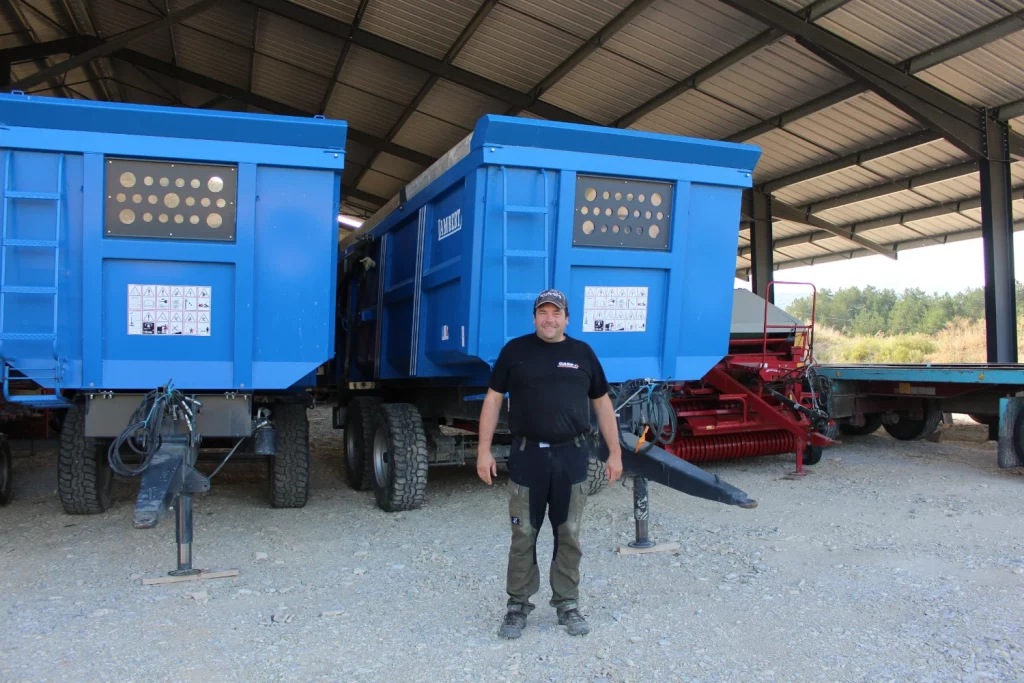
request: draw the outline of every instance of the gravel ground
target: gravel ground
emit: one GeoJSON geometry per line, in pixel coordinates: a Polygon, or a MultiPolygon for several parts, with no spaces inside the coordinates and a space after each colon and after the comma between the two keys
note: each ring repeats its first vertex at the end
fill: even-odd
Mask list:
{"type": "MultiPolygon", "coordinates": [[[[1024,680],[1024,481],[1021,470],[998,470],[994,444],[984,442],[984,429],[964,420],[943,429],[940,442],[897,443],[882,432],[834,447],[802,481],[783,477],[793,466],[784,456],[707,465],[760,502],[754,511],[727,507],[651,486],[652,536],[681,544],[677,553],[621,557],[614,548],[632,538],[632,493],[618,484],[590,499],[584,518],[582,608],[593,629],[589,637],[571,638],[556,624],[546,580],[522,640],[505,642],[495,635],[504,607],[504,574],[508,537],[504,471],[494,489],[482,485],[471,468],[432,471],[427,505],[418,511],[389,515],[375,508],[371,495],[347,489],[338,467],[343,440],[330,430],[329,410],[314,412],[314,479],[308,507],[297,510],[269,509],[264,466],[242,464],[226,467],[196,504],[195,565],[210,569],[240,569],[238,578],[144,587],[138,579],[174,568],[174,518],[166,518],[155,530],[137,531],[130,526],[137,482],[118,482],[115,508],[101,516],[68,517],[59,510],[52,443],[16,444],[15,502],[0,511],[0,586],[3,592],[0,681],[347,680],[360,681],[949,681],[1024,680]]],[[[546,568],[552,549],[550,526],[544,526],[538,559],[546,568]]]]}

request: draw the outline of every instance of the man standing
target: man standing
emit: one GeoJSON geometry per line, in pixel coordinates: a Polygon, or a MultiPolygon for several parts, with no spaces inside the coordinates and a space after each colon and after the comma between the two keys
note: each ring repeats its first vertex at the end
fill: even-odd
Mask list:
{"type": "Polygon", "coordinates": [[[554,535],[554,551],[550,569],[551,605],[557,609],[558,621],[572,635],[585,635],[590,629],[578,608],[579,567],[582,554],[579,542],[580,523],[587,491],[588,451],[584,439],[591,428],[590,410],[593,406],[601,433],[610,450],[606,468],[610,484],[618,479],[623,470],[615,415],[602,366],[588,343],[564,335],[569,313],[565,294],[553,289],[541,293],[534,302],[534,333],[510,340],[501,351],[492,372],[480,416],[477,468],[479,477],[490,486],[498,471],[490,449],[504,396],[509,395],[508,418],[513,440],[509,462],[509,510],[512,534],[507,573],[508,608],[498,634],[507,638],[519,638],[534,605],[529,600],[540,588],[540,576],[536,560],[536,539],[546,512],[554,535]]]}

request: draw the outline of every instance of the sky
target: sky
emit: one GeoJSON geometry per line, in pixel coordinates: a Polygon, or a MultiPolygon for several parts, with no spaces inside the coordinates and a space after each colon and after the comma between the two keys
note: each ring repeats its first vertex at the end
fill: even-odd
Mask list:
{"type": "MultiPolygon", "coordinates": [[[[917,287],[928,293],[953,293],[984,285],[984,266],[981,238],[971,240],[909,250],[900,254],[895,261],[879,255],[844,261],[776,271],[775,279],[782,280],[813,283],[819,290],[826,288],[834,290],[845,287],[873,285],[879,289],[890,288],[900,293],[909,287],[917,287]]],[[[1014,262],[1018,280],[1024,280],[1024,233],[1014,233],[1014,262]]],[[[807,287],[801,288],[779,285],[778,293],[785,299],[810,291],[807,287]]],[[[750,289],[750,283],[736,279],[736,287],[750,289]]]]}

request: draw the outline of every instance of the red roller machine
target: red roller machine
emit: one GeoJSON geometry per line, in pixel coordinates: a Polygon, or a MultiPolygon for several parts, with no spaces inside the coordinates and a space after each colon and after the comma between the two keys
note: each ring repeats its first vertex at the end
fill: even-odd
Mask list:
{"type": "MultiPolygon", "coordinates": [[[[803,465],[814,465],[820,460],[823,447],[836,443],[837,425],[830,417],[830,381],[816,373],[813,357],[814,305],[810,323],[806,324],[747,290],[735,290],[729,353],[702,380],[674,385],[667,397],[675,419],[657,421],[664,426],[658,444],[667,451],[690,463],[792,453],[797,457],[795,475],[804,475],[803,465]]],[[[812,289],[812,302],[816,301],[816,290],[812,289]]]]}

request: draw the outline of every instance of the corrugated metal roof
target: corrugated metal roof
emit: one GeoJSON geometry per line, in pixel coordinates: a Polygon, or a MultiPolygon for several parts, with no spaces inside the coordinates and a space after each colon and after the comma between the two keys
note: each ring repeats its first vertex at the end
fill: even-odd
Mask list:
{"type": "Polygon", "coordinates": [[[970,216],[966,213],[962,214],[954,214],[956,213],[918,221],[908,222],[907,226],[923,231],[927,231],[927,234],[937,235],[947,231],[957,231],[980,226],[980,214],[976,218],[970,216]]]}
{"type": "Polygon", "coordinates": [[[875,93],[865,93],[787,125],[786,129],[806,140],[842,156],[910,133],[920,128],[918,123],[875,93]]]}
{"type": "Polygon", "coordinates": [[[630,128],[635,129],[662,132],[670,134],[721,139],[736,131],[756,123],[758,119],[697,90],[690,90],[637,121],[630,128]]]}
{"type": "Polygon", "coordinates": [[[177,26],[175,30],[175,43],[178,50],[178,63],[184,68],[243,89],[247,89],[252,58],[251,52],[242,47],[217,39],[183,26],[177,26]]]}
{"type": "Polygon", "coordinates": [[[702,90],[761,118],[767,118],[792,108],[849,82],[849,78],[820,59],[799,47],[793,39],[787,38],[743,60],[732,68],[714,76],[700,86],[702,90]]]}
{"type": "Polygon", "coordinates": [[[1007,14],[993,2],[967,2],[957,0],[856,0],[820,20],[817,24],[883,59],[890,62],[902,61],[1001,18],[1007,14]]]}
{"type": "MultiPolygon", "coordinates": [[[[305,111],[318,109],[343,46],[336,27],[323,32],[332,19],[352,23],[359,0],[281,0],[307,8],[286,19],[286,4],[259,11],[244,0],[226,0],[179,26],[140,38],[130,48],[241,89],[252,87],[257,93],[305,111]]],[[[607,124],[768,29],[718,0],[657,0],[545,92],[544,101],[607,124]]],[[[633,128],[721,139],[828,93],[850,80],[789,38],[754,53],[635,122],[633,128]]],[[[526,93],[627,6],[631,0],[500,0],[461,52],[455,65],[526,93]]],[[[817,23],[893,62],[906,59],[1024,9],[1024,0],[903,0],[851,0],[817,23]]],[[[754,182],[776,178],[916,133],[925,126],[870,92],[849,99],[750,140],[764,150],[754,182]]],[[[411,58],[398,62],[353,45],[325,113],[348,121],[352,129],[384,139],[429,77],[411,58]]],[[[998,106],[1024,97],[1024,30],[919,73],[921,78],[973,105],[998,106]]],[[[361,28],[431,57],[442,58],[479,7],[481,0],[370,0],[361,28]]],[[[438,156],[460,141],[483,113],[509,111],[509,103],[468,90],[453,72],[435,86],[396,137],[396,143],[438,156]]],[[[776,200],[799,206],[962,162],[966,154],[942,140],[783,188],[775,193],[776,200]]],[[[814,214],[838,224],[854,223],[978,195],[978,175],[974,174],[846,205],[814,214]]],[[[196,0],[75,0],[78,26],[89,24],[81,8],[89,8],[102,38],[148,23],[196,0]]],[[[420,166],[353,143],[345,182],[351,186],[362,173],[362,189],[385,197],[419,173],[420,166]]],[[[117,73],[129,101],[171,103],[180,96],[187,105],[208,104],[216,94],[135,68],[114,57],[117,73]]],[[[869,231],[877,241],[917,240],[976,229],[979,209],[869,231]]],[[[858,250],[848,239],[831,238],[780,250],[776,259],[828,260],[858,250]]],[[[33,0],[33,5],[70,30],[75,28],[64,0],[33,0]]],[[[805,224],[775,222],[775,239],[794,239],[820,231],[805,224]]],[[[64,36],[57,27],[26,11],[41,41],[64,36]]],[[[221,100],[212,107],[259,111],[245,101],[221,100]]],[[[7,6],[0,13],[0,32],[17,30],[7,6]]],[[[1012,166],[1013,185],[1024,185],[1024,163],[1012,166]]],[[[790,10],[803,9],[812,0],[776,0],[790,10]]],[[[106,96],[95,84],[80,84],[82,96],[106,96]]],[[[68,81],[93,78],[93,68],[69,72],[68,81]]],[[[34,73],[35,64],[17,64],[14,78],[34,73]]],[[[0,45],[19,44],[23,38],[0,34],[0,45]]],[[[65,58],[54,54],[49,65],[65,58]]],[[[1012,123],[1024,126],[1024,115],[1012,123]]],[[[1024,200],[1013,207],[1024,212],[1024,200]]]]}
{"type": "Polygon", "coordinates": [[[995,106],[1024,97],[1024,33],[1018,32],[987,47],[975,50],[967,54],[931,68],[918,74],[919,78],[968,103],[977,106],[995,106]]]}
{"type": "Polygon", "coordinates": [[[801,224],[782,220],[773,222],[773,239],[779,239],[789,237],[794,237],[798,235],[806,234],[813,231],[813,229],[801,224]]]}
{"type": "Polygon", "coordinates": [[[374,0],[368,4],[360,28],[412,48],[436,58],[442,58],[473,16],[479,3],[469,0],[374,0]]]}
{"type": "Polygon", "coordinates": [[[530,90],[550,72],[567,58],[582,44],[582,40],[556,28],[524,14],[499,4],[492,10],[454,61],[454,65],[524,92],[530,90]]]}
{"type": "Polygon", "coordinates": [[[797,259],[810,258],[828,253],[824,248],[815,243],[808,243],[799,245],[787,246],[776,251],[782,253],[785,257],[797,259]]]}
{"type": "Polygon", "coordinates": [[[793,205],[803,205],[826,198],[850,192],[882,182],[883,178],[877,173],[860,166],[852,167],[774,191],[773,196],[786,203],[793,205]]]}
{"type": "MultiPolygon", "coordinates": [[[[66,37],[71,29],[70,22],[63,21],[64,13],[60,0],[34,0],[31,2],[32,8],[26,7],[27,3],[22,3],[22,13],[35,35],[38,42],[44,42],[66,37]],[[58,24],[65,27],[65,31],[39,16],[39,11],[58,24]]],[[[18,31],[20,27],[11,26],[13,30],[18,31]]]]}
{"type": "Polygon", "coordinates": [[[317,112],[329,82],[329,79],[314,75],[291,65],[257,53],[254,63],[254,73],[252,83],[253,92],[275,100],[307,112],[317,112]]]}
{"type": "Polygon", "coordinates": [[[762,148],[762,154],[755,171],[755,183],[763,182],[767,179],[781,176],[831,159],[834,155],[782,129],[776,129],[747,141],[762,148]]]}
{"type": "Polygon", "coordinates": [[[430,90],[418,107],[418,111],[459,126],[470,131],[481,116],[491,113],[504,113],[509,107],[497,100],[441,78],[430,90]]]}
{"type": "Polygon", "coordinates": [[[406,181],[383,174],[373,169],[369,169],[365,174],[358,185],[358,189],[368,192],[383,198],[389,198],[398,193],[406,181]]]}
{"type": "Polygon", "coordinates": [[[845,225],[860,222],[887,215],[927,207],[934,203],[914,190],[905,190],[868,201],[851,204],[814,214],[837,225],[845,225]]]}
{"type": "Polygon", "coordinates": [[[165,106],[172,104],[172,100],[167,94],[160,91],[153,83],[149,81],[137,70],[123,63],[115,62],[114,67],[115,77],[120,81],[122,90],[131,95],[133,101],[142,104],[165,106]]]}
{"type": "Polygon", "coordinates": [[[590,56],[543,94],[541,99],[600,123],[609,124],[622,115],[641,105],[673,84],[670,79],[607,50],[599,49],[590,56]]]}
{"type": "Polygon", "coordinates": [[[348,121],[350,127],[380,137],[386,135],[405,109],[405,105],[393,102],[339,82],[335,87],[325,113],[330,118],[348,121]]]}
{"type": "Polygon", "coordinates": [[[146,39],[137,41],[129,45],[129,48],[163,61],[170,62],[174,60],[174,47],[171,30],[163,30],[150,35],[146,39]]]}
{"type": "Polygon", "coordinates": [[[863,163],[865,167],[882,175],[895,179],[918,174],[928,170],[947,166],[967,159],[966,154],[947,140],[939,140],[907,151],[863,163]]]}
{"type": "Polygon", "coordinates": [[[99,37],[106,38],[140,26],[160,18],[152,9],[146,10],[122,4],[116,0],[94,0],[90,4],[91,14],[99,37]]]}
{"type": "Polygon", "coordinates": [[[980,195],[980,173],[974,173],[956,179],[924,186],[917,189],[918,194],[929,200],[929,203],[942,203],[980,195]]]}
{"type": "Polygon", "coordinates": [[[343,46],[341,39],[268,12],[260,12],[257,23],[258,51],[268,56],[329,78],[333,78],[334,68],[343,46]]]}
{"type": "MultiPolygon", "coordinates": [[[[248,48],[252,46],[254,21],[257,9],[239,0],[222,0],[204,11],[185,20],[181,25],[201,31],[238,46],[248,48]]],[[[194,4],[195,0],[165,0],[169,3],[172,13],[194,4]]]]}
{"type": "Polygon", "coordinates": [[[577,0],[503,0],[502,4],[547,23],[582,39],[588,39],[610,21],[630,4],[631,0],[589,0],[585,3],[581,3],[577,0]]]}
{"type": "Polygon", "coordinates": [[[423,167],[414,163],[386,153],[381,153],[374,163],[374,168],[383,173],[407,182],[412,180],[423,171],[423,167]]]}
{"type": "Polygon", "coordinates": [[[646,10],[605,44],[606,48],[653,69],[677,81],[681,80],[765,30],[762,24],[714,0],[660,0],[646,10]]]}
{"type": "Polygon", "coordinates": [[[358,47],[352,46],[339,78],[340,82],[373,94],[393,102],[408,104],[413,100],[428,77],[425,72],[412,68],[397,61],[358,47]]]}
{"type": "Polygon", "coordinates": [[[350,24],[353,20],[359,4],[359,0],[290,0],[295,4],[350,24]]]}
{"type": "Polygon", "coordinates": [[[440,157],[462,139],[467,134],[468,130],[416,111],[409,119],[396,136],[394,142],[436,157],[440,157]]]}

